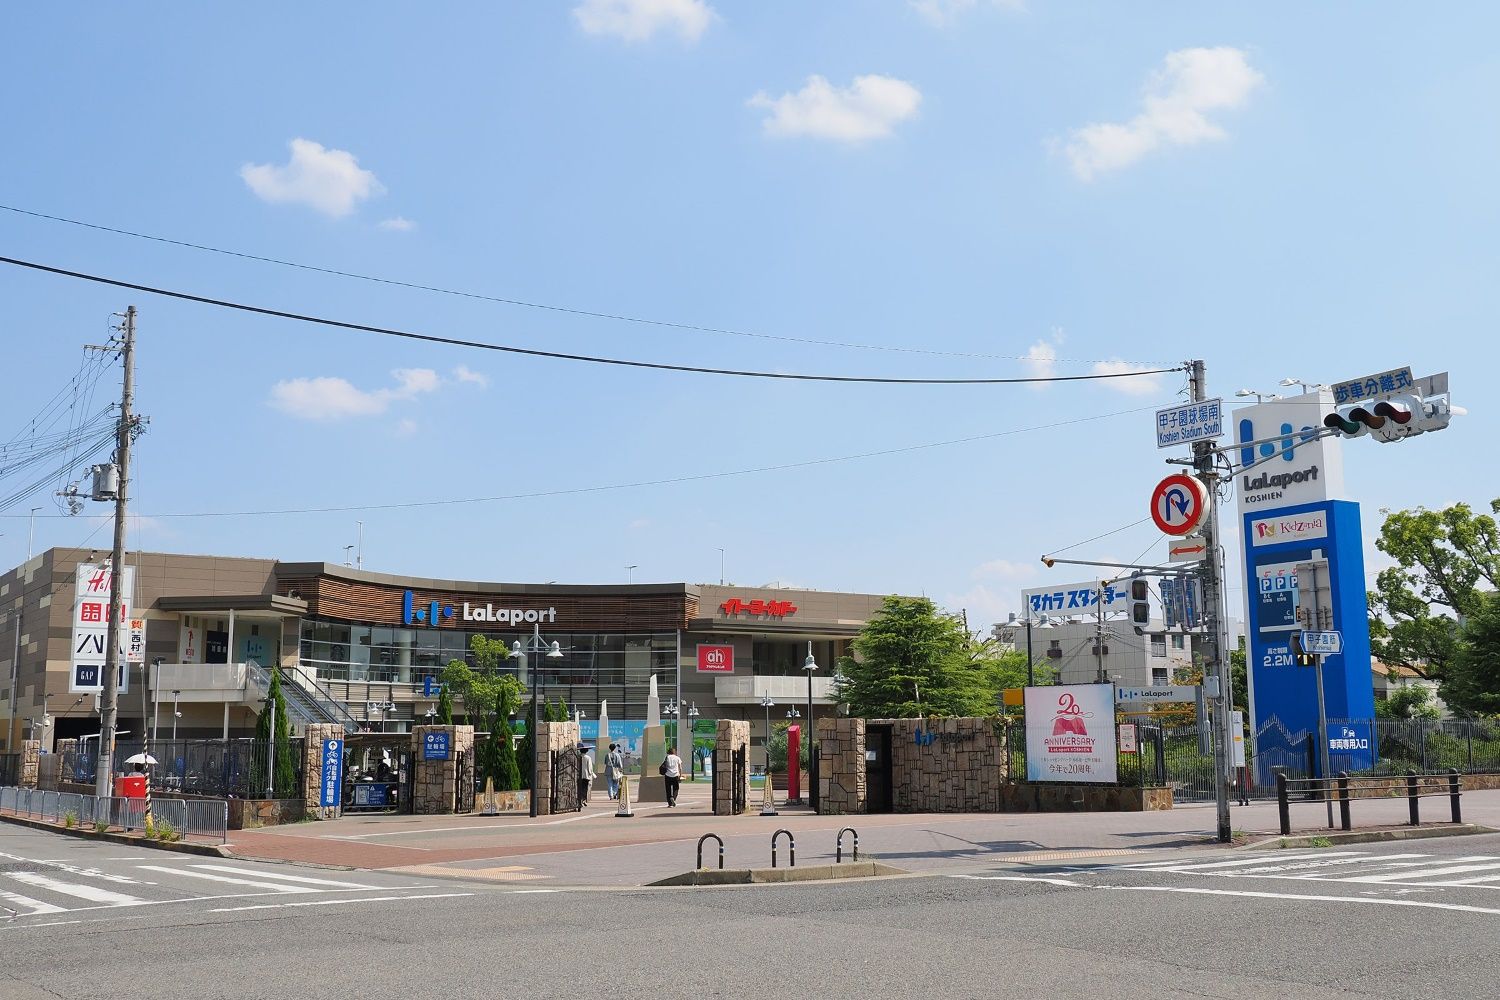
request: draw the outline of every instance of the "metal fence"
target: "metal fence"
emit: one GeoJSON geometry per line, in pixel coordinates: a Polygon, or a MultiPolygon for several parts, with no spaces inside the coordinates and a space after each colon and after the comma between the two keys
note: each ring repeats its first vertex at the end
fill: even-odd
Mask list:
{"type": "MultiPolygon", "coordinates": [[[[149,754],[157,763],[145,769],[154,793],[212,796],[226,798],[266,798],[268,761],[266,743],[250,738],[224,740],[157,740],[150,743],[149,754]]],[[[63,779],[87,784],[94,783],[97,765],[97,749],[91,748],[64,754],[62,773],[63,779]]],[[[304,739],[294,738],[289,741],[294,779],[287,789],[275,788],[277,796],[290,790],[297,797],[303,787],[304,739]]],[[[149,752],[141,741],[117,743],[114,761],[116,773],[127,773],[131,768],[123,763],[134,755],[149,752]]]]}
{"type": "MultiPolygon", "coordinates": [[[[0,788],[0,812],[79,828],[144,830],[146,801],[142,798],[100,797],[82,794],[6,786],[0,788]]],[[[225,800],[191,800],[153,797],[151,804],[153,823],[158,832],[169,830],[183,836],[199,836],[217,839],[221,844],[227,840],[228,806],[225,800]]]]}

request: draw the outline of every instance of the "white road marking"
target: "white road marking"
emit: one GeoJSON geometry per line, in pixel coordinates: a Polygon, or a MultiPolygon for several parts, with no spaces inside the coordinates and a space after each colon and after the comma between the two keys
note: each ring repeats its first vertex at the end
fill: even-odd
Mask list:
{"type": "Polygon", "coordinates": [[[95,868],[85,868],[61,861],[47,861],[31,859],[0,852],[0,858],[26,864],[45,865],[73,875],[97,879],[124,884],[140,884],[138,880],[121,875],[103,872],[95,868]]]}
{"type": "MultiPolygon", "coordinates": [[[[1253,865],[1261,865],[1271,859],[1262,856],[1218,862],[1183,864],[1179,861],[1175,862],[1154,862],[1149,864],[1117,866],[1123,870],[1189,872],[1253,865]]],[[[1325,851],[1314,854],[1280,856],[1276,862],[1305,861],[1347,856],[1360,857],[1366,856],[1359,852],[1333,852],[1325,851]]]]}
{"type": "Polygon", "coordinates": [[[0,890],[0,902],[7,903],[13,903],[18,906],[26,908],[29,912],[27,915],[58,913],[65,912],[66,908],[58,906],[11,892],[0,890]]]}
{"type": "Polygon", "coordinates": [[[56,893],[108,905],[133,905],[144,901],[139,898],[94,886],[66,883],[38,873],[18,872],[9,874],[10,878],[36,888],[44,889],[56,893]]]}
{"type": "Polygon", "coordinates": [[[243,885],[274,890],[283,893],[310,893],[318,890],[288,884],[253,880],[213,874],[185,869],[160,866],[143,865],[138,867],[143,869],[167,874],[215,881],[223,883],[243,885]]]}
{"type": "Polygon", "coordinates": [[[1435,868],[1418,868],[1384,874],[1357,876],[1351,877],[1346,881],[1362,883],[1405,882],[1428,878],[1435,876],[1500,869],[1500,861],[1492,861],[1487,863],[1477,864],[1461,864],[1435,868]]]}
{"type": "Polygon", "coordinates": [[[226,913],[283,908],[334,905],[338,904],[450,898],[473,896],[475,893],[446,893],[436,894],[376,897],[354,897],[342,899],[296,902],[273,904],[263,904],[239,907],[214,909],[207,911],[213,913],[226,913]]]}
{"type": "MultiPolygon", "coordinates": [[[[1336,858],[1324,858],[1281,864],[1211,873],[1236,877],[1252,875],[1323,869],[1344,865],[1357,865],[1369,867],[1383,867],[1387,859],[1376,859],[1365,856],[1336,858]]],[[[1423,858],[1429,856],[1418,854],[1387,855],[1387,858],[1423,858]]],[[[1318,877],[1314,874],[1310,876],[1298,875],[1289,875],[1284,877],[1318,877]]],[[[1431,864],[1431,861],[1425,861],[1421,864],[1431,864]]]]}
{"type": "Polygon", "coordinates": [[[207,865],[191,865],[196,869],[240,875],[247,875],[274,879],[310,885],[352,889],[376,889],[381,887],[366,884],[340,881],[277,873],[215,864],[207,865]]]}
{"type": "Polygon", "coordinates": [[[1304,901],[1357,903],[1380,905],[1425,908],[1496,915],[1500,915],[1500,909],[1445,903],[1363,896],[1315,895],[1239,890],[1215,889],[1193,887],[1143,886],[1124,886],[1119,888],[1130,891],[1168,892],[1190,894],[1304,901]]]}
{"type": "Polygon", "coordinates": [[[959,874],[951,877],[972,880],[987,880],[1037,882],[1067,887],[1086,888],[1093,888],[1095,887],[1061,878],[1038,876],[986,876],[959,874]]]}

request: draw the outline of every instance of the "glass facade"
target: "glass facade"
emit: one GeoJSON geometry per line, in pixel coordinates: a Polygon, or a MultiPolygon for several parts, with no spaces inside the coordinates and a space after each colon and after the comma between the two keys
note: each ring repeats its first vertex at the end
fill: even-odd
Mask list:
{"type": "Polygon", "coordinates": [[[317,678],[339,689],[345,684],[393,684],[422,686],[427,675],[436,678],[450,661],[461,660],[474,665],[469,638],[477,634],[503,642],[508,649],[517,640],[528,653],[522,660],[507,658],[501,668],[517,676],[526,687],[534,670],[540,675],[542,697],[552,700],[560,698],[572,709],[584,710],[588,718],[597,718],[600,702],[607,699],[612,719],[644,720],[650,676],[655,675],[663,704],[676,686],[676,631],[636,633],[544,632],[544,643],[558,642],[564,656],[556,660],[528,650],[532,632],[489,631],[473,632],[457,629],[396,628],[304,619],[301,629],[300,665],[315,670],[317,678]]]}

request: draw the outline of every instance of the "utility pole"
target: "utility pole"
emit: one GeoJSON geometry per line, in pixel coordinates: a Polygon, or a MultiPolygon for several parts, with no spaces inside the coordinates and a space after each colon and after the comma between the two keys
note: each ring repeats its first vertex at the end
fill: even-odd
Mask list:
{"type": "Polygon", "coordinates": [[[121,409],[119,417],[117,447],[118,481],[115,498],[115,519],[110,571],[110,613],[107,626],[106,660],[102,674],[100,747],[96,778],[96,795],[106,797],[112,795],[113,756],[117,723],[117,710],[119,679],[121,669],[120,646],[123,609],[124,555],[128,486],[130,482],[130,447],[134,428],[132,415],[134,346],[136,307],[128,306],[123,327],[123,370],[121,409]]]}
{"type": "Polygon", "coordinates": [[[1096,673],[1096,683],[1103,684],[1106,680],[1106,675],[1104,661],[1104,611],[1105,585],[1101,584],[1096,590],[1096,630],[1095,641],[1096,673]]]}
{"type": "MultiPolygon", "coordinates": [[[[1216,451],[1211,439],[1193,442],[1194,470],[1206,489],[1209,507],[1202,529],[1206,551],[1200,570],[1205,615],[1211,617],[1211,627],[1203,630],[1213,652],[1205,666],[1205,679],[1211,672],[1218,682],[1218,691],[1212,702],[1216,735],[1214,746],[1216,783],[1217,840],[1228,844],[1232,838],[1229,798],[1232,735],[1230,731],[1231,684],[1225,627],[1224,582],[1221,575],[1220,536],[1218,517],[1218,472],[1215,466],[1216,451]]],[[[1205,365],[1201,360],[1190,361],[1190,397],[1193,404],[1207,401],[1205,365]]]]}

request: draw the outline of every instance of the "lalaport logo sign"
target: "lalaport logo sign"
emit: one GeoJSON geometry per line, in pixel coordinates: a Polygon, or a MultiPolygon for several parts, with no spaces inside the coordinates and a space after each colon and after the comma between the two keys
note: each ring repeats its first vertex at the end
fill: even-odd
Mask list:
{"type": "Polygon", "coordinates": [[[1312,393],[1291,399],[1271,401],[1236,411],[1234,424],[1239,466],[1236,501],[1241,514],[1337,498],[1343,491],[1342,459],[1339,442],[1327,438],[1319,421],[1325,393],[1312,393]]]}
{"type": "Polygon", "coordinates": [[[408,625],[436,627],[456,621],[517,625],[522,624],[555,624],[557,612],[555,607],[529,609],[498,607],[491,603],[480,605],[460,601],[460,609],[435,599],[419,607],[413,590],[406,590],[403,596],[402,623],[408,625]]]}

